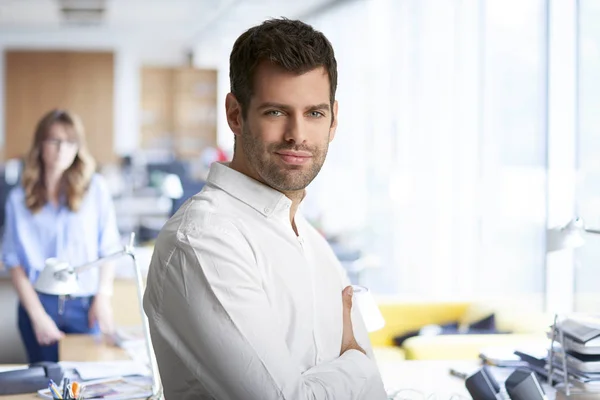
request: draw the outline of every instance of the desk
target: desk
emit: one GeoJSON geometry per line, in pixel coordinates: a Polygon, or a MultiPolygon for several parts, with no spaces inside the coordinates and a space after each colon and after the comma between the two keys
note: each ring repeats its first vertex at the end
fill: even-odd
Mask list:
{"type": "MultiPolygon", "coordinates": [[[[431,395],[436,400],[472,400],[467,390],[463,379],[455,377],[448,372],[452,369],[469,374],[476,372],[481,366],[477,361],[459,360],[455,361],[441,360],[410,360],[404,361],[382,362],[378,364],[386,389],[410,389],[414,391],[404,391],[396,397],[400,399],[429,399],[431,395]]],[[[491,371],[502,388],[506,379],[512,371],[511,369],[492,367],[491,371]]],[[[556,395],[554,389],[548,386],[545,382],[541,382],[544,390],[549,400],[554,400],[556,395]]]]}
{"type": "MultiPolygon", "coordinates": [[[[94,336],[84,335],[67,335],[61,342],[59,348],[59,354],[60,360],[69,361],[107,361],[126,360],[131,359],[123,349],[105,344],[96,342],[94,336]]],[[[26,400],[41,399],[35,394],[24,394],[22,395],[16,395],[0,396],[0,400],[26,400]]]]}
{"type": "Polygon", "coordinates": [[[471,399],[462,379],[450,375],[449,370],[453,368],[459,371],[468,373],[477,371],[478,363],[474,361],[456,361],[408,360],[406,361],[385,361],[378,363],[384,385],[388,391],[392,389],[401,390],[408,389],[419,392],[426,396],[420,395],[416,392],[404,391],[396,397],[404,399],[427,399],[431,394],[435,394],[435,400],[445,400],[454,399],[458,394],[460,399],[471,399]]]}
{"type": "MultiPolygon", "coordinates": [[[[429,360],[387,361],[382,360],[379,364],[380,371],[386,388],[391,389],[410,389],[425,393],[425,397],[410,392],[402,392],[403,396],[397,398],[422,399],[435,393],[437,400],[462,399],[471,399],[464,385],[464,381],[449,374],[450,368],[469,373],[476,371],[480,367],[476,361],[433,361],[429,360]]],[[[61,341],[60,350],[60,359],[67,361],[104,361],[125,360],[129,359],[127,353],[122,349],[101,343],[96,343],[94,337],[85,335],[68,335],[61,341]]],[[[23,395],[0,396],[0,400],[28,400],[39,399],[36,394],[27,394],[23,395]]],[[[554,400],[554,395],[544,386],[550,400],[554,400]]],[[[501,376],[498,380],[504,380],[501,376]]]]}
{"type": "Polygon", "coordinates": [[[130,359],[126,351],[118,347],[107,344],[97,340],[96,337],[88,335],[67,335],[61,342],[59,348],[59,359],[66,361],[109,361],[126,360],[130,359]]]}

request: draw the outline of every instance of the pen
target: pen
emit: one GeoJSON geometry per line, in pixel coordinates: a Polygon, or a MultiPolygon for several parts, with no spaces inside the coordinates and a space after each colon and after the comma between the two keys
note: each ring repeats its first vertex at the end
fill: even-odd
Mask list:
{"type": "Polygon", "coordinates": [[[53,397],[53,398],[57,399],[62,400],[63,398],[60,393],[57,386],[56,385],[53,380],[50,380],[48,386],[49,389],[53,397]]]}
{"type": "Polygon", "coordinates": [[[84,395],[83,395],[86,389],[86,386],[80,386],[79,394],[77,400],[84,399],[84,395]]]}
{"type": "Polygon", "coordinates": [[[450,368],[449,372],[450,374],[451,375],[459,378],[465,380],[468,378],[468,374],[464,373],[466,372],[461,372],[453,368],[450,368]]]}
{"type": "Polygon", "coordinates": [[[63,380],[62,387],[63,385],[63,392],[62,397],[63,399],[67,399],[68,397],[68,390],[69,380],[66,376],[63,380]]]}
{"type": "Polygon", "coordinates": [[[71,382],[70,392],[69,395],[75,400],[79,397],[79,382],[75,381],[71,382]]]}
{"type": "Polygon", "coordinates": [[[71,383],[71,396],[75,399],[77,399],[79,395],[79,389],[80,387],[78,382],[76,381],[75,381],[71,383]]]}

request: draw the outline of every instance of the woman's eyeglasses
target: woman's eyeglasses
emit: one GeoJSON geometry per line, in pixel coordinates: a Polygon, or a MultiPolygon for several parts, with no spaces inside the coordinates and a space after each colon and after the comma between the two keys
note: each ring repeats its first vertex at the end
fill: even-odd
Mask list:
{"type": "Polygon", "coordinates": [[[65,147],[67,147],[72,148],[77,147],[78,143],[75,141],[70,140],[54,139],[48,139],[44,140],[44,143],[57,149],[59,149],[64,146],[65,147]]]}

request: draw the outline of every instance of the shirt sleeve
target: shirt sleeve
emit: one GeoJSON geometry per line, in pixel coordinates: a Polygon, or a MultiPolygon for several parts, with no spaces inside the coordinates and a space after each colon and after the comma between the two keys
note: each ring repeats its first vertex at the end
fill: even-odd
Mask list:
{"type": "Polygon", "coordinates": [[[120,250],[121,246],[120,236],[117,225],[115,209],[111,194],[103,177],[97,174],[93,177],[96,188],[99,220],[98,227],[98,257],[103,257],[120,250]]]}
{"type": "Polygon", "coordinates": [[[6,269],[11,269],[22,264],[18,254],[17,241],[16,217],[15,213],[16,211],[13,203],[14,201],[14,196],[9,196],[5,205],[5,221],[1,253],[2,255],[2,261],[6,269]]]}
{"type": "Polygon", "coordinates": [[[277,399],[298,400],[331,400],[335,399],[356,400],[375,400],[387,398],[375,363],[361,352],[354,350],[348,351],[333,361],[324,363],[303,372],[293,360],[285,342],[284,334],[270,308],[257,268],[252,248],[242,234],[214,227],[194,236],[182,235],[176,250],[156,248],[153,263],[169,253],[169,258],[161,268],[151,267],[145,301],[145,307],[153,334],[162,337],[157,341],[153,340],[167,397],[169,393],[168,382],[177,372],[171,366],[176,364],[170,356],[181,360],[213,398],[224,400],[273,400],[277,399]]]}

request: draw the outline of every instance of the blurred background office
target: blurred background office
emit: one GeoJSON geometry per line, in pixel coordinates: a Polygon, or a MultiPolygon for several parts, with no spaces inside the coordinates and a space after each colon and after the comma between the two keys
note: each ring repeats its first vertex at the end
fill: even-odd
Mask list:
{"type": "MultiPolygon", "coordinates": [[[[435,301],[483,301],[552,312],[594,311],[600,304],[595,284],[600,278],[600,238],[587,237],[587,246],[547,253],[546,229],[565,224],[578,214],[592,227],[600,227],[600,114],[600,24],[600,2],[595,0],[11,0],[0,0],[0,103],[0,153],[2,157],[0,202],[18,181],[20,161],[33,134],[33,121],[52,107],[68,108],[79,114],[87,128],[89,147],[113,191],[121,233],[137,232],[141,243],[150,243],[164,222],[189,197],[201,189],[209,163],[230,158],[234,141],[224,116],[224,98],[229,89],[228,58],[234,39],[248,27],[272,16],[303,19],[325,33],[333,43],[339,66],[339,129],[322,172],[310,186],[304,212],[329,240],[354,282],[364,284],[381,297],[435,301]]],[[[14,298],[7,278],[3,278],[0,294],[3,311],[14,298]]]]}

